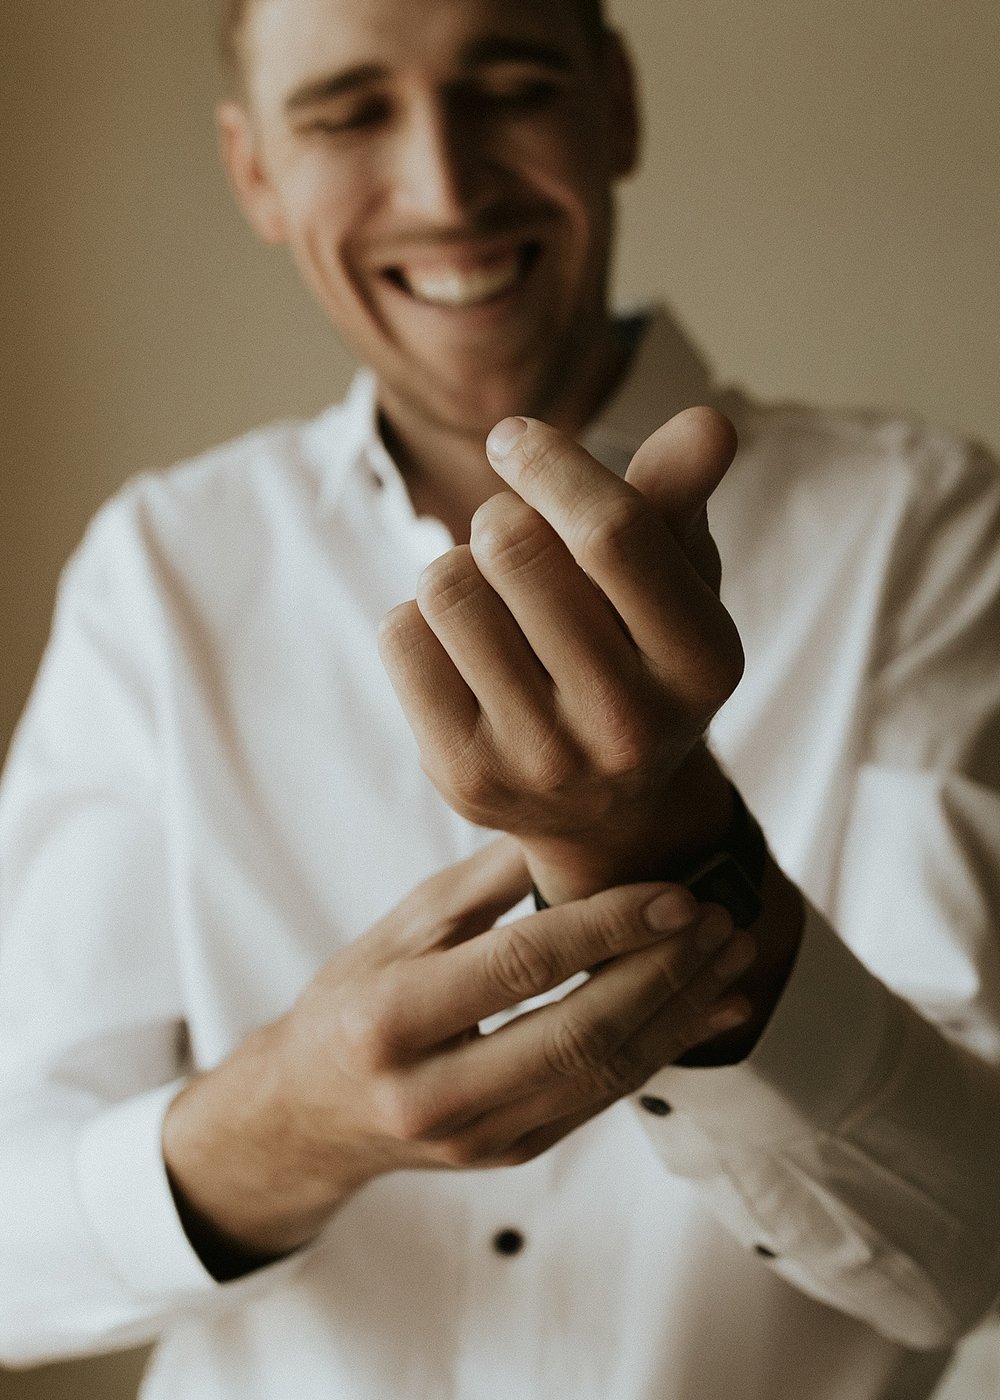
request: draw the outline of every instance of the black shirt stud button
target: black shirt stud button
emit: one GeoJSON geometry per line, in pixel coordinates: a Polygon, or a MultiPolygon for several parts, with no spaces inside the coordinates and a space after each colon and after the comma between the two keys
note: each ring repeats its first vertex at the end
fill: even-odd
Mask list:
{"type": "Polygon", "coordinates": [[[753,1251],[759,1256],[766,1259],[774,1259],[778,1257],[775,1252],[763,1244],[756,1244],[753,1251]]]}
{"type": "Polygon", "coordinates": [[[669,1115],[672,1111],[671,1105],[661,1098],[653,1096],[642,1096],[639,1100],[641,1107],[646,1111],[655,1116],[664,1117],[669,1115]]]}
{"type": "Polygon", "coordinates": [[[520,1253],[525,1246],[525,1238],[519,1231],[512,1229],[503,1229],[496,1234],[493,1239],[493,1247],[496,1253],[503,1256],[511,1257],[520,1253]]]}

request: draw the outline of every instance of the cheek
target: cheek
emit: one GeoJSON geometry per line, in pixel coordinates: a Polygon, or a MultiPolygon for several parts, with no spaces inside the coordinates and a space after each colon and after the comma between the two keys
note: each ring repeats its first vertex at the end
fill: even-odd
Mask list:
{"type": "Polygon", "coordinates": [[[520,133],[515,147],[524,177],[545,201],[561,209],[576,231],[576,237],[586,237],[595,229],[603,230],[608,221],[610,174],[604,154],[605,134],[597,129],[591,114],[574,112],[553,123],[520,133]]]}
{"type": "Polygon", "coordinates": [[[301,227],[311,227],[316,230],[328,229],[332,238],[339,239],[362,224],[376,197],[376,186],[369,161],[329,152],[318,146],[303,154],[288,170],[283,185],[283,195],[293,223],[301,227]]]}
{"type": "Polygon", "coordinates": [[[285,209],[291,236],[290,241],[299,262],[304,261],[315,271],[331,272],[343,267],[353,241],[362,238],[369,202],[369,192],[362,173],[339,162],[335,164],[319,161],[303,164],[289,179],[283,191],[285,209]]]}

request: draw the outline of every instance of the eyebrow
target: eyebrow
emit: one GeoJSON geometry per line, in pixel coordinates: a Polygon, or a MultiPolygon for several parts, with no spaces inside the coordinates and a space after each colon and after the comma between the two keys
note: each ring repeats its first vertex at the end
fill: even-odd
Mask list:
{"type": "MultiPolygon", "coordinates": [[[[546,68],[557,73],[569,73],[572,67],[570,56],[558,47],[537,41],[497,37],[473,41],[461,53],[462,68],[474,68],[504,63],[521,63],[546,68]]],[[[293,90],[283,103],[287,112],[295,112],[361,89],[385,79],[391,72],[386,66],[370,63],[355,66],[308,81],[293,90]]]]}
{"type": "Polygon", "coordinates": [[[573,68],[569,53],[558,47],[541,41],[501,37],[497,36],[474,41],[463,50],[462,57],[463,65],[469,67],[485,66],[496,63],[525,63],[567,73],[573,68]]]}
{"type": "Polygon", "coordinates": [[[292,112],[313,106],[372,84],[387,76],[388,69],[374,64],[364,64],[305,82],[294,90],[285,100],[285,111],[292,112]]]}

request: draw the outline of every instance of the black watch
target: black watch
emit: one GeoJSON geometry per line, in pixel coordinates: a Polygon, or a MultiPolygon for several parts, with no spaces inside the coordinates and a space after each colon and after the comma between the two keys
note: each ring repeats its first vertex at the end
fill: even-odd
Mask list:
{"type": "MultiPolygon", "coordinates": [[[[762,906],[760,893],[768,852],[765,837],[759,825],[747,808],[738,790],[730,783],[734,813],[729,826],[712,849],[694,860],[659,873],[657,878],[667,882],[683,885],[701,902],[721,905],[729,912],[737,928],[748,928],[758,919],[762,906]]],[[[549,907],[536,887],[531,886],[537,910],[549,907]]]]}

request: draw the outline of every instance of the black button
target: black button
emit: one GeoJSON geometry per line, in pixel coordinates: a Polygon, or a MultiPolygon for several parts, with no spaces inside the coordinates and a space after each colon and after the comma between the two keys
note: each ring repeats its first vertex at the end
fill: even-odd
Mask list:
{"type": "Polygon", "coordinates": [[[498,1254],[506,1256],[514,1256],[521,1252],[525,1244],[525,1238],[519,1231],[512,1229],[505,1229],[498,1232],[493,1238],[493,1248],[498,1254]]]}
{"type": "Polygon", "coordinates": [[[776,1253],[764,1245],[760,1244],[755,1244],[754,1249],[755,1253],[762,1258],[771,1259],[777,1258],[776,1253]]]}
{"type": "Polygon", "coordinates": [[[661,1098],[652,1096],[642,1096],[639,1101],[642,1108],[653,1115],[663,1117],[668,1116],[672,1111],[671,1105],[661,1098]]]}

